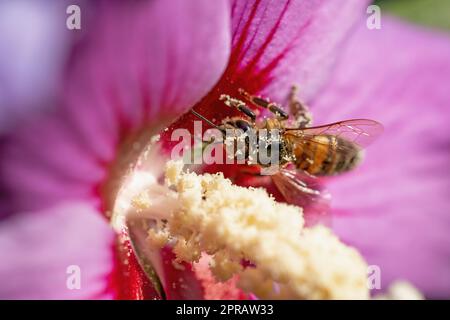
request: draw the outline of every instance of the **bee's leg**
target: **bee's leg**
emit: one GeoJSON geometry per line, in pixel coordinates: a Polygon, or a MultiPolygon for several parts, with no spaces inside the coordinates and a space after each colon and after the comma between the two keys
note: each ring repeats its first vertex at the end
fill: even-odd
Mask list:
{"type": "Polygon", "coordinates": [[[225,102],[224,103],[224,104],[230,107],[234,107],[235,108],[244,114],[252,120],[252,122],[255,122],[256,118],[256,114],[242,101],[238,99],[233,98],[228,95],[224,94],[222,94],[219,99],[225,102]]]}
{"type": "Polygon", "coordinates": [[[263,98],[258,96],[252,95],[248,93],[242,89],[239,89],[239,93],[244,96],[245,99],[257,106],[260,107],[267,109],[275,115],[277,119],[281,121],[286,120],[289,118],[289,114],[285,111],[278,105],[275,103],[263,98]]]}
{"type": "Polygon", "coordinates": [[[292,124],[294,127],[301,128],[310,126],[312,123],[312,115],[307,105],[298,98],[298,88],[295,84],[291,88],[289,96],[289,102],[290,114],[292,117],[293,122],[292,124]]]}

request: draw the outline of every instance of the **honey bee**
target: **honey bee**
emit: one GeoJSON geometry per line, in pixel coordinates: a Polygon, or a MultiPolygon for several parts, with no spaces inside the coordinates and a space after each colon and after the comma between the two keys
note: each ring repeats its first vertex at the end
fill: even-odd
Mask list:
{"type": "MultiPolygon", "coordinates": [[[[289,95],[289,114],[277,104],[259,96],[252,95],[243,90],[239,89],[242,100],[226,95],[221,95],[220,98],[227,106],[235,108],[241,112],[245,117],[237,117],[225,119],[219,127],[193,110],[192,113],[223,132],[227,129],[238,129],[244,132],[265,129],[269,131],[276,128],[279,133],[278,142],[278,171],[272,175],[272,180],[287,202],[301,206],[305,211],[320,215],[328,211],[330,197],[319,178],[341,174],[354,169],[361,161],[363,157],[363,149],[376,139],[383,131],[382,125],[374,120],[364,119],[358,119],[346,120],[319,126],[312,126],[312,116],[307,105],[297,98],[298,87],[293,86],[289,95]],[[269,110],[273,115],[260,124],[256,123],[257,115],[247,104],[269,110]]],[[[257,161],[258,166],[263,167],[268,165],[257,161]]],[[[266,148],[271,148],[269,143],[266,148]]]]}

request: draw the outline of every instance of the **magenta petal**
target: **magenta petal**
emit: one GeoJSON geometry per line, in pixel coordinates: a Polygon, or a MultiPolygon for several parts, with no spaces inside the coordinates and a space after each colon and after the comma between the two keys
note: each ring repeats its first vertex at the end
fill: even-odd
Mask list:
{"type": "Polygon", "coordinates": [[[12,129],[18,121],[32,113],[36,113],[50,107],[45,101],[50,97],[57,86],[61,72],[70,37],[66,34],[65,23],[66,16],[64,15],[67,5],[67,0],[55,2],[50,0],[36,1],[26,0],[24,1],[1,1],[0,6],[0,134],[12,129]]]}
{"type": "Polygon", "coordinates": [[[148,129],[148,139],[165,125],[188,109],[212,88],[224,69],[229,55],[230,35],[228,2],[224,1],[212,1],[156,0],[158,1],[104,2],[105,6],[99,6],[95,19],[89,20],[87,14],[82,30],[87,33],[72,58],[61,104],[56,112],[24,123],[2,147],[0,165],[1,188],[8,193],[11,209],[21,211],[36,210],[63,200],[79,199],[99,202],[98,188],[107,178],[107,167],[116,159],[119,145],[129,135],[144,128],[148,129]]]}
{"type": "Polygon", "coordinates": [[[85,145],[83,145],[75,131],[70,127],[59,117],[39,117],[28,123],[4,144],[0,161],[0,172],[2,185],[6,192],[9,204],[14,211],[36,211],[64,200],[79,200],[88,201],[92,204],[99,204],[94,188],[105,176],[106,170],[85,145]]]}
{"type": "Polygon", "coordinates": [[[114,297],[108,291],[109,276],[112,271],[114,258],[112,249],[114,242],[114,233],[103,218],[93,209],[83,203],[73,203],[58,206],[38,213],[34,212],[19,213],[3,221],[0,225],[0,277],[1,281],[0,292],[0,298],[5,299],[105,299],[114,297]],[[69,266],[78,266],[80,271],[80,289],[68,289],[67,285],[68,277],[73,274],[69,266]]]}
{"type": "Polygon", "coordinates": [[[384,17],[381,31],[371,31],[366,28],[364,22],[346,47],[329,86],[313,103],[313,112],[320,123],[363,117],[378,120],[385,126],[385,133],[367,152],[366,160],[355,173],[335,180],[330,186],[335,214],[334,227],[343,239],[359,248],[371,264],[380,265],[383,290],[391,281],[401,278],[410,280],[430,297],[450,297],[450,126],[450,92],[448,88],[450,81],[450,38],[404,24],[384,17]]]}
{"type": "Polygon", "coordinates": [[[100,153],[102,157],[110,157],[110,148],[104,145],[104,139],[110,139],[109,144],[118,140],[121,133],[135,130],[146,124],[151,125],[164,126],[189,109],[209,91],[222,74],[228,59],[230,48],[230,27],[228,3],[224,0],[214,1],[203,0],[197,1],[174,0],[166,1],[153,1],[117,2],[109,3],[99,8],[99,16],[87,27],[88,37],[75,56],[67,91],[68,111],[73,121],[93,147],[94,152],[100,153]]]}
{"type": "Polygon", "coordinates": [[[178,263],[174,261],[176,257],[170,248],[166,247],[161,250],[162,276],[161,274],[162,280],[165,284],[165,290],[166,298],[170,300],[204,300],[204,289],[201,284],[195,273],[192,269],[192,265],[187,263],[178,263]]]}
{"type": "Polygon", "coordinates": [[[284,0],[278,1],[238,1],[232,1],[233,56],[234,62],[240,66],[241,73],[234,81],[239,82],[250,91],[264,89],[272,99],[284,102],[291,84],[299,84],[302,88],[302,97],[310,98],[316,92],[328,75],[329,69],[336,55],[334,54],[351,27],[366,9],[368,1],[323,1],[319,0],[297,1],[284,0]]]}

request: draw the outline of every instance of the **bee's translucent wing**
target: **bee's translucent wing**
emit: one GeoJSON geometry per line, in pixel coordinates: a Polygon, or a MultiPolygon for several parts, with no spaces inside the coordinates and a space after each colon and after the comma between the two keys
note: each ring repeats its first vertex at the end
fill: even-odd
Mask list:
{"type": "Polygon", "coordinates": [[[329,224],[329,209],[331,197],[329,193],[324,188],[320,182],[319,179],[297,171],[284,168],[279,170],[279,172],[272,176],[272,180],[285,199],[287,203],[302,207],[304,212],[306,224],[311,225],[318,223],[329,224]]]}
{"type": "Polygon", "coordinates": [[[383,131],[383,126],[379,123],[373,120],[365,119],[352,119],[315,127],[305,128],[290,128],[286,129],[284,134],[288,136],[297,137],[300,139],[309,140],[316,136],[325,135],[330,135],[342,138],[355,144],[361,148],[365,148],[375,140],[383,131]]]}

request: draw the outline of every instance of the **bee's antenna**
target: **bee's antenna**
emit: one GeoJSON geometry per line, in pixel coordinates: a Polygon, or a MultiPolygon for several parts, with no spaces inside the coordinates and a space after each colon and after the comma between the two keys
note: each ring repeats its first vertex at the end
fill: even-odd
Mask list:
{"type": "Polygon", "coordinates": [[[192,109],[190,110],[192,114],[209,124],[211,126],[219,130],[224,134],[225,134],[225,130],[222,128],[221,128],[208,119],[203,116],[194,110],[192,109]]]}

